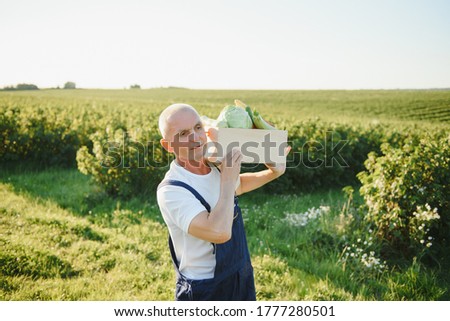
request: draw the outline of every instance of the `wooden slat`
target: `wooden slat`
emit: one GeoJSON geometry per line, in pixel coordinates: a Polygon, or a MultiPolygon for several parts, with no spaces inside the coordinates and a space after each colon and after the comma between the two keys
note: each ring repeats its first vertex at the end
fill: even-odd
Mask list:
{"type": "Polygon", "coordinates": [[[234,147],[239,147],[243,155],[243,163],[286,163],[286,156],[284,156],[284,149],[287,145],[287,131],[283,130],[240,129],[232,128],[219,128],[218,131],[217,144],[217,155],[219,159],[234,147]]]}

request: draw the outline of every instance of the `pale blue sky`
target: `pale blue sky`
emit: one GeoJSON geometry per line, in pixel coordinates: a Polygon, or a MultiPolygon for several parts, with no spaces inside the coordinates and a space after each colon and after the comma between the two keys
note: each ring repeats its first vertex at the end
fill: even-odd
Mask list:
{"type": "Polygon", "coordinates": [[[41,87],[61,86],[67,81],[73,81],[82,88],[124,88],[136,83],[143,87],[178,86],[193,88],[256,89],[320,89],[435,88],[450,87],[450,0],[379,0],[375,1],[353,0],[262,0],[258,1],[238,0],[215,1],[211,0],[132,0],[114,1],[86,0],[70,1],[60,0],[10,1],[0,0],[0,87],[22,83],[33,83],[41,87]]]}

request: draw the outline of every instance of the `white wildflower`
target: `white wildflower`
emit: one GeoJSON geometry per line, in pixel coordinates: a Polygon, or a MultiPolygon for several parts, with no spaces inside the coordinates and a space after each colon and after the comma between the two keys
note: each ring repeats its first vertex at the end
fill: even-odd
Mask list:
{"type": "Polygon", "coordinates": [[[329,206],[321,206],[318,208],[312,207],[305,212],[303,213],[287,213],[284,219],[288,224],[293,226],[302,227],[307,225],[309,221],[315,220],[321,216],[322,214],[327,213],[331,210],[329,206]]]}

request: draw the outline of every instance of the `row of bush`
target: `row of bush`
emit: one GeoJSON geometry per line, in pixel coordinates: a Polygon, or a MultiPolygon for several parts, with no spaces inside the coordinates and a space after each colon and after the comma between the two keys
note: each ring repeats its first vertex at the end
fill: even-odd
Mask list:
{"type": "Polygon", "coordinates": [[[42,109],[35,110],[32,114],[28,113],[24,113],[18,108],[2,108],[0,116],[0,158],[2,162],[23,161],[28,161],[42,165],[75,165],[75,156],[78,149],[82,144],[90,144],[83,135],[73,129],[71,125],[72,121],[68,118],[56,120],[55,115],[50,115],[42,109]]]}
{"type": "MultiPolygon", "coordinates": [[[[356,126],[341,124],[333,124],[312,120],[294,123],[285,120],[277,123],[278,127],[287,129],[292,150],[288,157],[286,173],[279,179],[264,187],[265,191],[297,193],[303,191],[362,183],[361,194],[364,198],[364,220],[383,245],[384,254],[388,256],[400,253],[410,258],[423,253],[439,253],[439,247],[447,247],[450,216],[449,196],[450,192],[450,138],[444,130],[436,130],[431,133],[424,132],[419,128],[404,128],[397,130],[379,125],[356,126]]],[[[157,113],[129,112],[122,108],[105,110],[85,107],[75,109],[37,106],[26,109],[6,104],[0,106],[0,162],[28,161],[46,166],[53,165],[76,166],[83,173],[89,175],[110,195],[124,197],[153,194],[173,158],[159,145],[160,135],[157,128],[157,113]]],[[[243,171],[254,171],[262,169],[264,165],[253,166],[246,165],[243,171]]]]}
{"type": "Polygon", "coordinates": [[[41,166],[50,166],[54,165],[70,167],[76,167],[76,153],[83,145],[91,151],[94,143],[106,128],[111,128],[115,130],[139,127],[147,128],[156,120],[154,113],[146,118],[137,113],[128,112],[122,109],[112,109],[108,110],[100,108],[98,110],[91,105],[66,105],[62,107],[51,104],[46,106],[37,102],[30,103],[26,100],[15,104],[0,104],[0,162],[7,162],[26,161],[41,166]]]}
{"type": "MultiPolygon", "coordinates": [[[[293,148],[288,158],[286,174],[276,181],[265,187],[266,191],[288,192],[292,193],[336,186],[342,186],[356,182],[355,175],[363,169],[363,163],[370,151],[379,150],[380,142],[397,140],[397,134],[384,132],[383,135],[377,134],[382,129],[374,130],[370,128],[364,129],[341,125],[334,125],[312,122],[306,122],[289,128],[289,143],[293,148]]],[[[96,181],[105,188],[107,192],[114,195],[127,196],[146,193],[159,183],[173,158],[159,144],[160,137],[155,120],[149,127],[128,129],[109,126],[103,130],[99,130],[89,137],[94,145],[92,151],[87,147],[83,147],[78,151],[77,158],[78,167],[83,173],[92,175],[96,181]]],[[[264,165],[245,164],[242,171],[257,171],[265,168],[264,165]]]]}
{"type": "MultiPolygon", "coordinates": [[[[160,181],[172,158],[162,148],[159,143],[160,137],[157,127],[157,112],[146,115],[138,112],[128,113],[124,109],[108,111],[84,108],[76,111],[60,108],[47,108],[39,107],[29,110],[3,105],[0,109],[0,161],[28,161],[44,165],[77,166],[84,174],[90,174],[108,193],[125,197],[148,192],[160,181]]],[[[293,124],[286,120],[277,124],[281,128],[287,128],[289,135],[289,144],[293,147],[288,157],[286,174],[266,187],[266,190],[292,193],[336,186],[343,186],[357,182],[356,174],[364,170],[364,162],[370,152],[380,154],[383,142],[398,148],[408,142],[414,145],[419,141],[423,134],[418,128],[411,128],[398,131],[379,125],[356,126],[340,124],[332,124],[311,120],[293,124]]],[[[246,165],[243,170],[248,171],[259,170],[265,166],[246,165]]],[[[438,131],[433,134],[433,139],[445,135],[444,131],[438,131]]]]}

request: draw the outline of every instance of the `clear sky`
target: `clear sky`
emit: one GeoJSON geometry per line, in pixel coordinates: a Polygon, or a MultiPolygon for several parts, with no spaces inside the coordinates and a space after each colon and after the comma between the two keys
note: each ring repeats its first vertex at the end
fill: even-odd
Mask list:
{"type": "Polygon", "coordinates": [[[0,0],[0,87],[22,83],[33,83],[42,88],[61,86],[67,81],[73,81],[81,88],[125,88],[137,83],[143,88],[173,86],[196,88],[239,89],[348,89],[437,88],[450,87],[450,1],[446,0],[230,0],[76,0],[0,0]]]}

